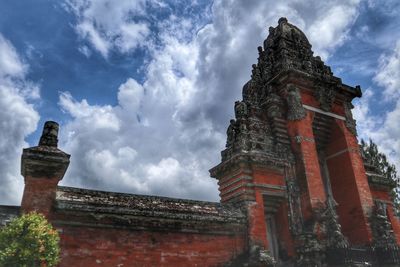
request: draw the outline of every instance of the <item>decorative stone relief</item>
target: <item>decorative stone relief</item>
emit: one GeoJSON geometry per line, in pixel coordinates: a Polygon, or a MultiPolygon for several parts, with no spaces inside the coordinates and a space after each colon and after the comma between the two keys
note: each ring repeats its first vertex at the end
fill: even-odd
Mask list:
{"type": "Polygon", "coordinates": [[[346,126],[350,131],[352,133],[356,136],[357,136],[356,124],[356,120],[354,119],[351,111],[354,107],[352,103],[347,101],[343,103],[345,115],[346,120],[345,122],[346,126]]]}
{"type": "Polygon", "coordinates": [[[315,233],[306,232],[299,235],[297,239],[298,244],[297,249],[297,262],[296,266],[307,267],[313,266],[318,267],[322,266],[324,259],[323,247],[320,243],[315,233]]]}
{"type": "Polygon", "coordinates": [[[371,221],[371,226],[373,234],[374,242],[374,247],[393,247],[397,245],[392,226],[388,218],[387,213],[387,207],[385,202],[380,200],[375,200],[374,203],[375,205],[370,219],[371,221]]]}
{"type": "Polygon", "coordinates": [[[267,114],[269,118],[276,117],[281,118],[283,117],[282,110],[282,100],[278,95],[273,92],[269,94],[267,100],[266,99],[267,109],[267,114]]]}
{"type": "Polygon", "coordinates": [[[315,96],[317,100],[318,101],[319,101],[321,109],[328,112],[332,110],[331,109],[335,99],[335,92],[333,88],[327,85],[317,85],[315,89],[315,96]]]}
{"type": "Polygon", "coordinates": [[[285,169],[285,176],[287,189],[289,208],[290,229],[293,235],[295,236],[299,235],[302,231],[303,223],[301,210],[300,197],[300,190],[296,180],[294,176],[294,166],[287,166],[285,169]]]}
{"type": "Polygon", "coordinates": [[[313,211],[313,217],[303,224],[303,230],[297,237],[298,246],[297,248],[298,258],[297,262],[298,266],[324,266],[323,264],[325,260],[325,253],[326,249],[339,249],[348,248],[349,244],[347,238],[341,233],[341,226],[338,221],[338,217],[335,208],[336,202],[332,199],[324,203],[320,203],[313,211]]]}
{"type": "Polygon", "coordinates": [[[235,104],[235,115],[237,119],[245,119],[243,118],[247,117],[248,112],[246,103],[243,101],[236,101],[235,104]]]}
{"type": "Polygon", "coordinates": [[[250,247],[250,255],[249,266],[273,266],[276,262],[273,256],[270,255],[269,251],[266,250],[259,246],[255,245],[254,245],[250,247]]]}
{"type": "Polygon", "coordinates": [[[325,236],[325,243],[326,247],[331,248],[347,248],[349,245],[347,238],[342,234],[341,230],[341,226],[338,220],[338,216],[336,212],[335,206],[337,205],[334,201],[327,201],[326,208],[322,211],[321,215],[321,219],[323,227],[323,232],[325,236]]]}
{"type": "Polygon", "coordinates": [[[228,147],[232,146],[236,139],[236,137],[238,130],[236,125],[236,121],[232,119],[231,121],[230,119],[230,125],[228,126],[227,133],[227,140],[226,147],[228,147]]]}
{"type": "Polygon", "coordinates": [[[287,105],[288,109],[287,118],[289,120],[299,120],[303,119],[306,115],[306,112],[302,104],[300,93],[298,89],[293,85],[289,85],[287,89],[287,105]]]}

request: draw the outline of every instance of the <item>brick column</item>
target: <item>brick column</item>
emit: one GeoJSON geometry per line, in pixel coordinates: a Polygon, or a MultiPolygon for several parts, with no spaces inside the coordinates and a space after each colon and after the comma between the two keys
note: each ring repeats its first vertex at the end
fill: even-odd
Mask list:
{"type": "Polygon", "coordinates": [[[21,174],[24,176],[25,186],[21,206],[23,213],[34,211],[44,214],[47,217],[49,217],[55,197],[58,182],[63,178],[69,164],[69,160],[70,156],[57,148],[58,138],[58,126],[57,122],[47,121],[44,126],[42,135],[38,146],[25,149],[24,148],[21,160],[21,174]]]}
{"type": "Polygon", "coordinates": [[[302,196],[303,215],[306,219],[310,218],[313,209],[318,207],[319,203],[325,203],[326,199],[326,194],[325,194],[323,181],[321,175],[317,151],[312,126],[313,116],[313,112],[307,110],[303,119],[288,121],[288,132],[292,141],[292,146],[296,152],[297,160],[297,164],[300,164],[297,169],[302,169],[302,173],[300,173],[299,177],[304,175],[303,180],[307,188],[302,188],[307,190],[307,196],[305,191],[302,196]]]}
{"type": "Polygon", "coordinates": [[[347,127],[344,124],[344,122],[339,122],[342,129],[344,133],[345,141],[346,139],[348,153],[350,160],[351,166],[353,166],[353,170],[354,176],[355,181],[359,190],[360,198],[362,205],[362,209],[366,217],[370,212],[372,205],[373,207],[373,202],[371,193],[367,178],[363,160],[361,155],[359,151],[359,146],[358,141],[355,135],[349,131],[347,127]]]}
{"type": "Polygon", "coordinates": [[[256,246],[262,247],[264,249],[268,248],[266,224],[264,212],[263,195],[254,188],[254,178],[253,167],[247,156],[237,156],[227,162],[224,162],[210,170],[211,176],[219,180],[218,181],[221,199],[221,203],[233,203],[245,209],[248,217],[248,244],[249,248],[256,246]]]}
{"type": "Polygon", "coordinates": [[[256,161],[251,155],[235,155],[229,160],[223,162],[210,170],[211,176],[218,179],[220,194],[222,203],[230,203],[242,208],[246,212],[248,220],[247,244],[247,248],[251,256],[254,249],[258,248],[264,250],[269,250],[265,209],[264,203],[265,199],[264,195],[268,192],[274,191],[279,192],[284,194],[285,186],[285,181],[283,175],[283,166],[277,166],[266,160],[262,160],[262,155],[256,161]]]}

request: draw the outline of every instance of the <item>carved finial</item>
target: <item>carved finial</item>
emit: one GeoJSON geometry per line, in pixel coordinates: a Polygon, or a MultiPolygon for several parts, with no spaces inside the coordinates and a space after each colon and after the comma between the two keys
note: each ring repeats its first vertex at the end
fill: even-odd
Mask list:
{"type": "Polygon", "coordinates": [[[288,22],[287,18],[283,17],[281,17],[278,21],[279,26],[281,23],[287,23],[288,22]]]}
{"type": "Polygon", "coordinates": [[[274,31],[274,27],[269,27],[269,32],[271,35],[274,31]]]}
{"type": "Polygon", "coordinates": [[[59,126],[57,122],[51,121],[46,121],[44,125],[42,135],[39,142],[39,146],[46,146],[57,147],[58,141],[58,134],[59,126]]]}

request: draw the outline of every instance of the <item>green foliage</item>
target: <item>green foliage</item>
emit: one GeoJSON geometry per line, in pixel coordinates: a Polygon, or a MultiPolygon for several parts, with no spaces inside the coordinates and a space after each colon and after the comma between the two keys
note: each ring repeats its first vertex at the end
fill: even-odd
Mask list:
{"type": "Polygon", "coordinates": [[[392,195],[397,215],[400,216],[400,188],[399,181],[400,177],[397,176],[397,172],[395,166],[387,161],[387,156],[379,151],[376,144],[370,139],[368,144],[363,140],[361,140],[361,151],[365,160],[371,165],[376,167],[379,174],[383,175],[388,179],[396,184],[396,187],[392,191],[392,195]]]}
{"type": "Polygon", "coordinates": [[[60,251],[59,244],[59,236],[57,231],[51,226],[43,215],[33,212],[34,213],[25,214],[13,220],[5,227],[0,230],[0,266],[4,267],[19,266],[23,267],[44,266],[54,266],[58,264],[60,251]]]}
{"type": "Polygon", "coordinates": [[[393,181],[398,182],[398,179],[396,169],[394,165],[389,163],[387,160],[387,156],[384,154],[378,151],[377,145],[370,139],[368,144],[363,140],[361,140],[361,149],[364,156],[368,163],[376,167],[378,172],[383,175],[389,179],[393,181]]]}

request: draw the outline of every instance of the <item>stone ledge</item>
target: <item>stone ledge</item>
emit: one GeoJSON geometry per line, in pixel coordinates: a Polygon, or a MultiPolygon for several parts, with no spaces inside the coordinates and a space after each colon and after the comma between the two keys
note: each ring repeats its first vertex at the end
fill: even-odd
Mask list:
{"type": "Polygon", "coordinates": [[[138,195],[90,190],[67,187],[58,187],[56,197],[54,218],[57,224],[79,225],[81,224],[91,226],[107,227],[109,225],[126,228],[161,230],[174,230],[194,232],[200,232],[227,233],[236,231],[241,232],[245,230],[246,220],[245,214],[238,209],[230,205],[223,205],[219,203],[213,202],[198,201],[154,196],[138,195]]]}

